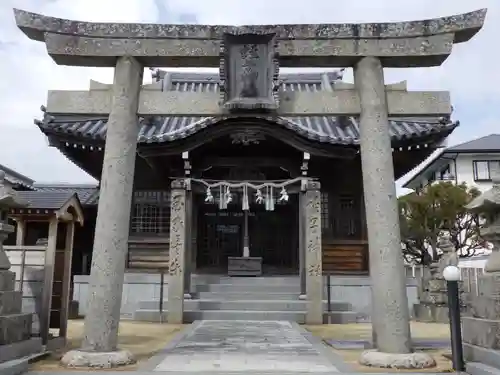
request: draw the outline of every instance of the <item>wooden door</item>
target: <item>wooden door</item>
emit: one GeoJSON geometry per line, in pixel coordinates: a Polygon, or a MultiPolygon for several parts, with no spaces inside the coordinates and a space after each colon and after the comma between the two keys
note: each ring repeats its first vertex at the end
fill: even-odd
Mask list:
{"type": "Polygon", "coordinates": [[[268,269],[275,270],[276,272],[287,271],[294,271],[298,270],[298,214],[297,197],[291,196],[289,202],[282,204],[276,204],[273,211],[266,211],[264,206],[255,204],[251,205],[251,209],[249,217],[249,229],[250,251],[251,256],[258,256],[263,258],[263,265],[268,269]]]}
{"type": "Polygon", "coordinates": [[[218,269],[225,272],[227,269],[228,257],[241,255],[243,251],[243,213],[238,205],[230,205],[227,210],[219,210],[218,206],[214,205],[200,205],[198,214],[197,253],[196,262],[198,268],[203,269],[207,268],[214,269],[218,269]]]}

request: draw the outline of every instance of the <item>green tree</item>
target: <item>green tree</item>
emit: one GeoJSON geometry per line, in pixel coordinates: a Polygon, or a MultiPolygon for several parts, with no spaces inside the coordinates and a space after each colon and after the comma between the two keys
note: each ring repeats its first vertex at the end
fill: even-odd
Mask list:
{"type": "Polygon", "coordinates": [[[479,220],[477,216],[469,214],[465,209],[465,205],[481,193],[475,188],[468,188],[465,183],[458,185],[447,182],[440,182],[428,186],[421,191],[408,194],[399,198],[399,204],[401,235],[404,255],[407,260],[426,265],[439,257],[437,244],[440,234],[444,231],[448,231],[455,246],[459,252],[459,257],[466,257],[474,255],[476,249],[484,245],[479,236],[479,220]]]}

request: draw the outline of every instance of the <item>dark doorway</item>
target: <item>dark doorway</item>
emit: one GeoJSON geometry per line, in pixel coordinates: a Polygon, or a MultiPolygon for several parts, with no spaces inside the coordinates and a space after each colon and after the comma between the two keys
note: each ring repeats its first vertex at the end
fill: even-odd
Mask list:
{"type": "Polygon", "coordinates": [[[227,258],[231,256],[240,256],[243,248],[243,231],[244,217],[240,207],[236,205],[229,205],[228,209],[220,211],[217,205],[200,203],[198,213],[198,230],[197,237],[198,251],[196,259],[197,263],[197,268],[207,271],[219,271],[227,268],[228,263],[227,258]]]}
{"type": "Polygon", "coordinates": [[[251,205],[251,211],[252,215],[249,218],[249,228],[250,252],[252,256],[262,257],[264,270],[268,273],[294,273],[298,272],[298,207],[296,204],[295,196],[291,196],[289,202],[285,204],[276,204],[273,211],[266,211],[264,205],[251,205]]]}
{"type": "MultiPolygon", "coordinates": [[[[250,207],[248,224],[249,230],[250,255],[263,257],[263,269],[266,274],[298,273],[298,209],[296,196],[291,195],[288,203],[275,205],[274,211],[266,211],[263,205],[252,204],[250,207]]],[[[240,204],[230,204],[226,210],[220,210],[218,206],[213,204],[206,204],[198,198],[198,212],[197,255],[196,260],[198,272],[227,273],[227,257],[232,256],[239,256],[243,255],[244,213],[240,204]]]]}

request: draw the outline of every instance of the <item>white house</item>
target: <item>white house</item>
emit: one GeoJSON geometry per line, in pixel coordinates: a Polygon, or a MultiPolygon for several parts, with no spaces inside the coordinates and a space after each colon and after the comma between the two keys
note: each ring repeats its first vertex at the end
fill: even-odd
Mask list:
{"type": "Polygon", "coordinates": [[[492,187],[490,172],[490,166],[492,162],[500,162],[500,134],[493,134],[444,149],[424,165],[424,167],[405,183],[402,187],[416,191],[436,181],[451,181],[458,184],[465,182],[470,187],[477,187],[480,191],[484,192],[492,187]]]}
{"type": "Polygon", "coordinates": [[[0,172],[4,172],[6,180],[17,190],[34,190],[33,186],[35,181],[31,179],[14,170],[9,168],[2,164],[0,164],[0,172]]]}

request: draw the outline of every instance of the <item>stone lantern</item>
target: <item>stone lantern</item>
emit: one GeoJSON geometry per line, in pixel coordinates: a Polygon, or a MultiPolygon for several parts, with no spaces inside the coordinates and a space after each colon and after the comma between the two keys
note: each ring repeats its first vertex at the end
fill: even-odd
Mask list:
{"type": "Polygon", "coordinates": [[[493,187],[476,198],[465,207],[471,212],[481,215],[485,222],[479,233],[483,239],[493,244],[494,248],[485,266],[483,274],[478,276],[478,295],[471,293],[469,306],[472,317],[463,317],[463,330],[464,352],[467,361],[479,360],[485,350],[500,350],[500,247],[500,162],[490,162],[490,171],[493,187]]]}
{"type": "Polygon", "coordinates": [[[37,338],[31,338],[33,314],[22,313],[22,296],[21,292],[15,290],[15,273],[10,270],[11,264],[3,247],[3,243],[9,234],[13,232],[15,228],[8,223],[8,213],[11,208],[22,207],[26,205],[18,198],[16,193],[5,179],[5,173],[0,170],[0,363],[6,362],[32,354],[41,351],[41,341],[37,338]]]}
{"type": "MultiPolygon", "coordinates": [[[[450,265],[458,266],[458,256],[455,248],[448,233],[440,236],[437,246],[441,249],[443,253],[439,260],[433,262],[428,268],[424,268],[424,274],[421,280],[418,291],[419,303],[414,305],[414,314],[417,321],[445,323],[449,322],[448,299],[446,281],[443,276],[443,269],[450,265]]],[[[461,284],[460,291],[463,291],[461,284]]]]}
{"type": "Polygon", "coordinates": [[[466,208],[473,213],[480,214],[485,220],[484,226],[480,230],[480,234],[483,239],[493,244],[493,251],[489,257],[484,269],[488,273],[500,272],[500,191],[500,162],[490,162],[490,171],[493,184],[492,188],[479,196],[469,203],[466,208]]]}

